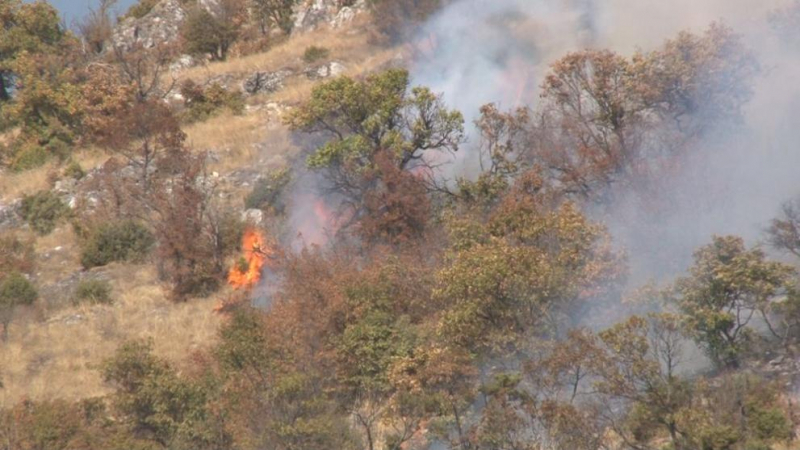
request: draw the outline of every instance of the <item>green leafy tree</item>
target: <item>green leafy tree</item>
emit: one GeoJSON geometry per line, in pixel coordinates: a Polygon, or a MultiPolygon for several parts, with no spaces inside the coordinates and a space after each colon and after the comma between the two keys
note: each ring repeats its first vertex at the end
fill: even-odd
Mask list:
{"type": "Polygon", "coordinates": [[[310,100],[287,116],[287,123],[294,129],[326,136],[330,139],[307,158],[307,164],[310,168],[323,171],[336,191],[346,197],[354,207],[359,207],[366,191],[370,190],[381,178],[369,176],[375,172],[375,157],[382,151],[388,152],[397,168],[407,170],[425,165],[425,156],[430,152],[456,152],[464,137],[462,113],[447,109],[440,97],[424,87],[410,88],[408,71],[400,69],[393,69],[358,80],[343,76],[314,87],[310,100]]]}
{"type": "Polygon", "coordinates": [[[60,20],[57,10],[45,1],[38,1],[30,3],[24,3],[20,0],[1,0],[0,5],[0,28],[3,32],[0,36],[0,105],[11,99],[11,91],[14,86],[15,71],[14,62],[24,53],[32,54],[52,52],[67,34],[60,24],[60,20]]]}
{"type": "Polygon", "coordinates": [[[759,312],[769,308],[770,303],[788,288],[794,271],[789,265],[768,261],[764,252],[758,249],[748,250],[741,238],[733,236],[714,237],[712,243],[696,251],[694,256],[695,262],[688,276],[675,282],[673,299],[679,307],[685,318],[685,322],[690,334],[719,368],[735,368],[739,366],[754,337],[754,331],[750,324],[759,312]]]}
{"type": "Polygon", "coordinates": [[[273,27],[277,27],[282,31],[287,34],[291,32],[293,25],[293,8],[298,2],[298,0],[251,0],[253,14],[263,34],[273,27]]]}
{"type": "Polygon", "coordinates": [[[115,388],[113,404],[134,435],[157,444],[162,448],[210,449],[229,448],[230,439],[219,424],[213,422],[214,415],[207,408],[209,394],[203,385],[180,377],[168,363],[152,354],[152,344],[145,341],[132,341],[121,346],[114,356],[104,362],[102,372],[104,381],[115,388]]]}

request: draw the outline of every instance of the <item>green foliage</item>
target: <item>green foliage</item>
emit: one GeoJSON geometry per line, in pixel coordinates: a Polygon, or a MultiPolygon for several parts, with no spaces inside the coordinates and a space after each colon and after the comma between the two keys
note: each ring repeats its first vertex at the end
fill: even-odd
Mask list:
{"type": "Polygon", "coordinates": [[[119,222],[103,224],[91,232],[88,238],[82,245],[81,258],[81,264],[86,268],[101,266],[117,261],[124,261],[133,262],[140,261],[147,256],[155,242],[154,236],[147,228],[135,221],[123,221],[119,222]]]}
{"type": "Polygon", "coordinates": [[[299,0],[251,0],[254,15],[261,27],[262,33],[266,33],[270,28],[277,27],[287,35],[291,32],[293,25],[293,7],[297,4],[299,0]]]}
{"type": "Polygon", "coordinates": [[[303,59],[306,63],[311,64],[327,58],[330,54],[330,50],[324,47],[314,46],[313,45],[306,48],[303,55],[303,59]]]}
{"type": "Polygon", "coordinates": [[[230,440],[213,421],[206,407],[208,392],[203,386],[181,378],[168,363],[152,355],[152,344],[144,341],[132,341],[121,346],[113,357],[104,362],[102,372],[105,381],[117,389],[113,397],[113,406],[136,435],[168,448],[226,448],[230,440]],[[220,447],[214,447],[215,441],[220,447]]]}
{"type": "Polygon", "coordinates": [[[31,305],[38,297],[38,293],[33,284],[26,277],[17,272],[13,272],[5,276],[0,284],[0,304],[4,308],[10,308],[19,305],[31,305]]]}
{"type": "Polygon", "coordinates": [[[789,287],[794,268],[781,263],[768,261],[763,251],[757,249],[747,250],[742,239],[734,236],[714,237],[713,243],[698,250],[695,254],[695,263],[690,272],[690,276],[679,279],[675,285],[675,301],[683,312],[687,328],[693,337],[718,367],[737,367],[748,350],[754,333],[750,323],[755,314],[766,309],[775,298],[789,287]]]}
{"type": "Polygon", "coordinates": [[[407,170],[420,160],[425,152],[455,152],[464,138],[463,117],[460,112],[447,109],[439,96],[424,87],[409,88],[409,72],[401,69],[391,69],[359,81],[348,77],[340,77],[316,86],[312,92],[310,100],[289,114],[286,121],[294,129],[310,132],[321,132],[332,138],[307,158],[307,165],[312,169],[324,171],[334,188],[356,204],[360,203],[365,192],[371,190],[376,185],[375,168],[376,156],[382,152],[388,153],[398,169],[407,170]]]}
{"type": "Polygon", "coordinates": [[[71,178],[75,180],[80,180],[85,176],[85,172],[81,166],[77,161],[71,160],[64,169],[63,174],[66,177],[71,178]]]}
{"type": "Polygon", "coordinates": [[[50,191],[40,191],[40,192],[30,195],[24,197],[21,205],[21,214],[24,220],[30,225],[33,230],[42,235],[46,235],[53,231],[60,220],[69,214],[69,207],[60,199],[58,195],[50,191]]]}
{"type": "Polygon", "coordinates": [[[262,178],[259,178],[254,185],[252,190],[245,199],[245,208],[250,209],[259,209],[273,211],[279,214],[283,212],[285,205],[281,198],[287,186],[291,181],[291,174],[289,170],[284,168],[272,171],[262,178]]]}
{"type": "Polygon", "coordinates": [[[184,50],[188,53],[203,56],[210,55],[212,60],[222,60],[226,59],[228,51],[238,37],[238,31],[235,23],[217,15],[213,15],[204,8],[195,6],[190,12],[184,23],[181,31],[184,41],[184,50]]]}
{"type": "Polygon", "coordinates": [[[191,123],[205,120],[219,114],[222,110],[227,109],[236,115],[242,114],[244,110],[244,99],[240,91],[229,91],[216,83],[205,89],[188,79],[181,87],[181,93],[184,98],[187,108],[183,115],[184,121],[191,123]]]}
{"type": "Polygon", "coordinates": [[[73,303],[78,304],[88,303],[89,304],[109,304],[112,302],[111,293],[112,289],[109,281],[92,279],[90,280],[82,280],[77,286],[73,294],[73,303]]]}

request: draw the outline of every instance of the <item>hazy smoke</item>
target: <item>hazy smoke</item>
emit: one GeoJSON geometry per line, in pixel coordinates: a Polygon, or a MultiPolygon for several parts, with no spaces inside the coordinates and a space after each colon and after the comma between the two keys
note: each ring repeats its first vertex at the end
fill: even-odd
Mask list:
{"type": "MultiPolygon", "coordinates": [[[[692,158],[657,195],[670,207],[656,218],[644,209],[635,196],[621,200],[601,217],[609,226],[616,240],[629,251],[632,277],[637,282],[650,277],[662,278],[683,272],[691,261],[692,251],[716,234],[738,234],[757,244],[768,221],[777,214],[781,203],[800,194],[800,82],[800,49],[790,49],[769,26],[769,13],[793,2],[787,0],[676,0],[512,0],[459,0],[431,19],[416,42],[417,54],[412,68],[413,80],[443,94],[448,105],[461,110],[471,122],[482,104],[494,102],[507,109],[523,105],[536,107],[541,81],[550,64],[568,52],[585,48],[607,48],[628,56],[638,49],[648,52],[683,30],[702,32],[715,20],[732,27],[755,53],[763,69],[754,87],[755,95],[745,109],[745,124],[729,129],[720,129],[694,150],[692,158]]],[[[474,165],[469,162],[476,156],[468,147],[456,166],[463,171],[474,165]]]]}

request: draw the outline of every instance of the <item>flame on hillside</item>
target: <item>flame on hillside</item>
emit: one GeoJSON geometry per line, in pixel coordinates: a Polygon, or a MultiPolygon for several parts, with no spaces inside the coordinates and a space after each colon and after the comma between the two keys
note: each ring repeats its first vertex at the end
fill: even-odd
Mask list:
{"type": "Polygon", "coordinates": [[[236,289],[251,289],[260,281],[263,268],[267,261],[274,253],[272,249],[267,245],[265,237],[260,231],[253,229],[249,229],[244,233],[242,244],[243,255],[229,271],[228,280],[229,284],[236,289]]]}

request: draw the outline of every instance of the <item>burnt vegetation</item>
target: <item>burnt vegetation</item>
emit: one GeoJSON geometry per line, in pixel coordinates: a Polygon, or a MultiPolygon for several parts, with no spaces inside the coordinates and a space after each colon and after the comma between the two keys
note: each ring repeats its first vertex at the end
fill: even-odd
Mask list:
{"type": "MultiPolygon", "coordinates": [[[[169,67],[182,53],[216,62],[232,58],[248,39],[284,39],[292,30],[292,1],[220,0],[211,10],[191,1],[178,44],[113,46],[112,1],[102,1],[78,27],[79,36],[64,28],[48,2],[0,1],[0,128],[13,137],[0,143],[2,163],[11,173],[52,163],[86,194],[67,204],[56,189],[30,193],[19,202],[19,215],[31,234],[0,233],[0,319],[4,341],[16,316],[35,308],[40,296],[33,240],[64,226],[77,235],[85,276],[70,295],[77,308],[112,307],[119,292],[95,273],[112,264],[152,265],[173,302],[190,302],[222,291],[232,269],[247,275],[254,258],[270,273],[268,308],[255,308],[244,302],[229,305],[215,341],[187,351],[187,361],[170,361],[157,354],[151,341],[131,339],[97,367],[108,393],[78,401],[51,399],[25,400],[0,410],[0,449],[275,450],[550,450],[777,450],[797,447],[796,381],[765,370],[774,361],[796,358],[800,337],[800,293],[796,258],[800,256],[800,206],[789,202],[764,232],[765,246],[751,246],[738,236],[716,236],[697,249],[685,274],[646,293],[632,306],[621,301],[629,273],[625,251],[600,219],[623,193],[637,192],[644,200],[716,130],[739,124],[760,66],[737,32],[717,23],[699,33],[682,32],[655,49],[626,56],[598,49],[570,52],[550,65],[536,106],[505,110],[496,104],[482,106],[473,124],[428,87],[413,85],[408,69],[392,68],[358,77],[343,75],[315,83],[306,99],[285,112],[280,125],[320,143],[296,158],[295,167],[262,174],[240,205],[219,192],[219,177],[209,170],[210,155],[191,148],[185,129],[223,113],[246,114],[242,94],[215,83],[178,82],[169,67]],[[316,199],[334,212],[335,230],[324,245],[293,248],[291,225],[298,174],[320,181],[316,199]],[[83,168],[69,158],[80,146],[94,146],[105,155],[99,168],[83,168]],[[613,302],[626,314],[601,327],[590,319],[613,302]],[[272,225],[256,248],[242,248],[241,237],[264,223],[272,225]],[[459,157],[477,154],[475,173],[458,172],[459,157]],[[261,224],[245,223],[241,210],[257,211],[261,224]],[[183,101],[178,105],[164,100],[179,92],[183,101]]],[[[372,0],[366,6],[384,45],[407,38],[446,1],[372,0]]],[[[303,56],[308,64],[327,58],[329,49],[312,45],[303,56]]],[[[158,3],[142,0],[125,15],[144,18],[158,3]]],[[[777,15],[781,34],[792,31],[777,15]]]]}

